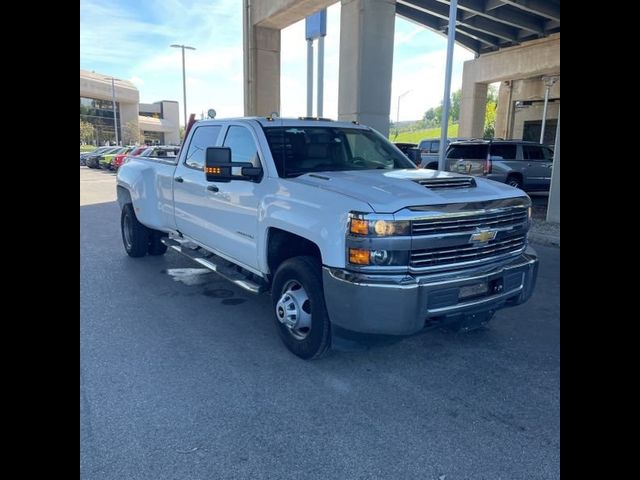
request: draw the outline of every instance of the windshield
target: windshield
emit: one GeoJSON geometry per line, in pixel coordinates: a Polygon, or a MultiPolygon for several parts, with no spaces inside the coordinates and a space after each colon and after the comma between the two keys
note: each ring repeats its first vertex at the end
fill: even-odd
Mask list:
{"type": "Polygon", "coordinates": [[[417,168],[414,164],[385,138],[375,132],[369,130],[331,127],[265,127],[264,130],[279,176],[283,178],[296,176],[311,172],[361,170],[383,169],[387,170],[396,169],[417,168]]]}

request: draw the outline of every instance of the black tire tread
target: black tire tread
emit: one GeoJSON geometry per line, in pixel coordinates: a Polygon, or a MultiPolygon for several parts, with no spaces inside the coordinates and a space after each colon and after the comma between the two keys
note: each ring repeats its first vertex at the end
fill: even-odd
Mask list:
{"type": "MultiPolygon", "coordinates": [[[[284,261],[278,268],[273,281],[274,290],[272,293],[274,306],[278,299],[280,286],[285,283],[280,278],[287,269],[300,270],[304,271],[309,275],[312,285],[304,285],[309,294],[316,297],[312,302],[314,310],[314,324],[312,328],[317,328],[317,319],[315,310],[319,310],[320,315],[324,317],[320,321],[322,325],[322,335],[318,344],[311,355],[307,355],[307,352],[302,349],[296,349],[297,341],[290,336],[289,333],[283,330],[285,327],[280,324],[274,314],[274,319],[281,337],[286,346],[296,355],[304,359],[308,360],[320,358],[329,350],[331,343],[331,327],[325,303],[322,280],[321,263],[316,257],[308,256],[297,256],[284,261]]],[[[308,279],[299,278],[298,280],[302,282],[308,279]]],[[[306,339],[301,342],[306,342],[306,339]]]]}
{"type": "Polygon", "coordinates": [[[125,250],[129,256],[136,258],[142,257],[147,254],[150,234],[150,230],[139,222],[134,211],[131,203],[124,205],[121,215],[121,230],[123,243],[125,250]],[[132,216],[133,228],[132,237],[131,241],[132,245],[130,249],[128,249],[124,236],[124,218],[128,215],[132,216]]]}

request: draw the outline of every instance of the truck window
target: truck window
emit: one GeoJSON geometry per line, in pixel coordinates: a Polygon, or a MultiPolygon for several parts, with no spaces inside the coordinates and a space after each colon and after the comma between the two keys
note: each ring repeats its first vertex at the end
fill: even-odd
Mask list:
{"type": "Polygon", "coordinates": [[[192,136],[184,163],[187,167],[202,170],[204,169],[206,154],[206,148],[209,147],[215,146],[217,138],[221,129],[221,126],[215,125],[206,125],[197,127],[192,136]]]}
{"type": "Polygon", "coordinates": [[[260,164],[257,153],[257,148],[254,140],[251,134],[247,128],[239,126],[230,126],[229,128],[223,145],[232,149],[231,150],[232,162],[249,162],[255,167],[259,167],[260,164]]]}

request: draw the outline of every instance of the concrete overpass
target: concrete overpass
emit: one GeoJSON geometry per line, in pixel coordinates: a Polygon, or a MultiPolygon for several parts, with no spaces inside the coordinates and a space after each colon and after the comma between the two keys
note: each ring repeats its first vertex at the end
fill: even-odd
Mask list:
{"type": "MultiPolygon", "coordinates": [[[[490,83],[501,82],[496,123],[496,137],[521,138],[536,127],[536,118],[541,119],[541,103],[546,81],[554,79],[547,95],[552,100],[546,116],[554,121],[556,153],[548,213],[548,220],[559,222],[559,188],[560,152],[559,135],[560,15],[559,0],[459,0],[455,24],[456,42],[476,54],[476,58],[464,64],[459,136],[470,138],[482,137],[487,89],[490,83]]],[[[443,35],[448,33],[449,0],[341,0],[338,112],[338,119],[368,124],[387,136],[389,127],[395,15],[399,15],[443,35]]],[[[280,110],[280,30],[339,0],[243,0],[244,44],[244,115],[266,115],[280,110]]]]}

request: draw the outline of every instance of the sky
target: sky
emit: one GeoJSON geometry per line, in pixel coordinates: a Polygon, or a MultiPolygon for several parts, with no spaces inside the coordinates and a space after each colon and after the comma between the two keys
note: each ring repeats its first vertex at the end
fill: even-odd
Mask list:
{"type": "MultiPolygon", "coordinates": [[[[211,108],[216,110],[219,118],[243,115],[242,0],[80,0],[80,68],[133,82],[140,91],[140,103],[150,103],[161,100],[177,100],[182,111],[183,96],[181,51],[168,45],[183,44],[195,47],[196,51],[186,50],[187,113],[196,113],[197,118],[211,108]]],[[[446,52],[446,38],[396,15],[390,117],[396,121],[399,95],[409,91],[401,100],[399,121],[420,119],[429,107],[435,107],[442,101],[446,52]]],[[[303,20],[284,29],[281,35],[281,117],[306,115],[306,45],[303,20]]],[[[339,61],[340,2],[327,8],[327,33],[325,45],[324,117],[337,118],[339,61]]],[[[456,45],[452,77],[452,92],[461,87],[463,62],[474,58],[473,53],[456,45]]]]}

